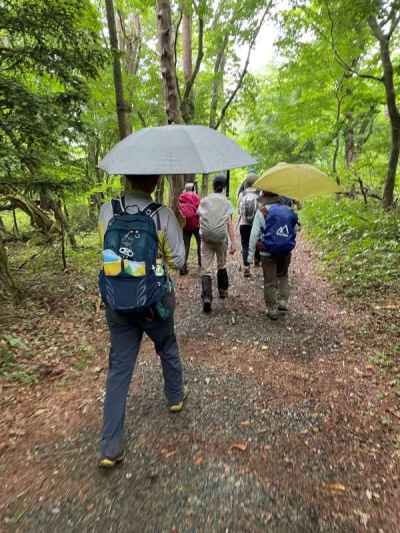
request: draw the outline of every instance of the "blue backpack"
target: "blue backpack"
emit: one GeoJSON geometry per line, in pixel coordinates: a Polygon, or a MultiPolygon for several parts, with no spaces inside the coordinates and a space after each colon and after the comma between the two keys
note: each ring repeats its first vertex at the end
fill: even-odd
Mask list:
{"type": "Polygon", "coordinates": [[[261,240],[266,252],[273,256],[286,255],[290,253],[294,248],[296,244],[296,225],[299,221],[297,216],[287,205],[273,204],[267,210],[265,217],[265,227],[263,231],[261,240]]]}
{"type": "Polygon", "coordinates": [[[103,253],[103,267],[99,275],[99,287],[103,302],[113,310],[119,312],[127,312],[145,316],[158,305],[165,293],[165,287],[168,283],[168,279],[162,266],[157,266],[158,244],[157,229],[161,229],[159,215],[160,205],[152,203],[142,210],[138,208],[136,213],[131,214],[126,211],[125,198],[112,201],[113,217],[110,221],[104,236],[103,253]]]}

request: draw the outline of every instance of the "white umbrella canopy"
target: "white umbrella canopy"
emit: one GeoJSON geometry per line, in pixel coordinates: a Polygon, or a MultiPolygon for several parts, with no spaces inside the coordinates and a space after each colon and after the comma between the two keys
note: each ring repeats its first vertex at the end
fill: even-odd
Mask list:
{"type": "Polygon", "coordinates": [[[130,135],[115,145],[99,163],[99,167],[111,174],[122,174],[143,175],[160,174],[164,175],[208,173],[246,166],[255,164],[256,160],[243,150],[235,141],[208,127],[197,125],[171,125],[144,129],[130,135]]]}

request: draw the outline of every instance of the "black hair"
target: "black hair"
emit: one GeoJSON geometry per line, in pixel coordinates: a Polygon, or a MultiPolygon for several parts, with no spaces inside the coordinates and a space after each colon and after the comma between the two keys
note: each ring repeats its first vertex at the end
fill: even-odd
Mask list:
{"type": "Polygon", "coordinates": [[[145,191],[146,192],[152,192],[156,186],[160,176],[158,175],[134,175],[127,174],[125,177],[127,181],[133,188],[145,191]]]}
{"type": "Polygon", "coordinates": [[[225,176],[223,175],[217,175],[215,178],[214,176],[213,185],[214,192],[219,193],[221,193],[224,189],[226,186],[227,181],[225,176]]]}

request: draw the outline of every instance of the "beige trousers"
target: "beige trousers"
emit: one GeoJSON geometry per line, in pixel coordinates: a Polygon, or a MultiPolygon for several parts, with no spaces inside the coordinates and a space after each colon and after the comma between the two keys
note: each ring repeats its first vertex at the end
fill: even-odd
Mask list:
{"type": "Polygon", "coordinates": [[[201,244],[202,248],[201,250],[202,264],[202,268],[201,275],[212,275],[214,259],[215,256],[217,260],[217,268],[218,270],[226,268],[226,264],[228,244],[227,241],[222,241],[217,243],[206,241],[202,239],[201,244]]]}

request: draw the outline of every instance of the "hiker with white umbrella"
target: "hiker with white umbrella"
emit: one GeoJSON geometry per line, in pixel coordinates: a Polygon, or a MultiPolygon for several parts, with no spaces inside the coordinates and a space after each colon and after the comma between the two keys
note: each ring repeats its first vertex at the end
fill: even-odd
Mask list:
{"type": "Polygon", "coordinates": [[[105,307],[111,342],[106,390],[99,467],[112,468],[124,457],[124,421],[127,394],[144,332],[151,338],[162,365],[168,409],[172,414],[182,411],[187,393],[183,380],[183,372],[174,326],[174,292],[168,269],[182,269],[185,263],[185,251],[181,228],[172,210],[154,202],[151,196],[161,175],[174,175],[208,173],[253,164],[254,160],[232,140],[211,129],[201,126],[187,126],[175,125],[144,129],[127,137],[116,145],[98,165],[110,174],[125,175],[128,188],[121,197],[105,204],[101,208],[99,222],[103,247],[103,266],[99,278],[99,287],[105,307]]]}

